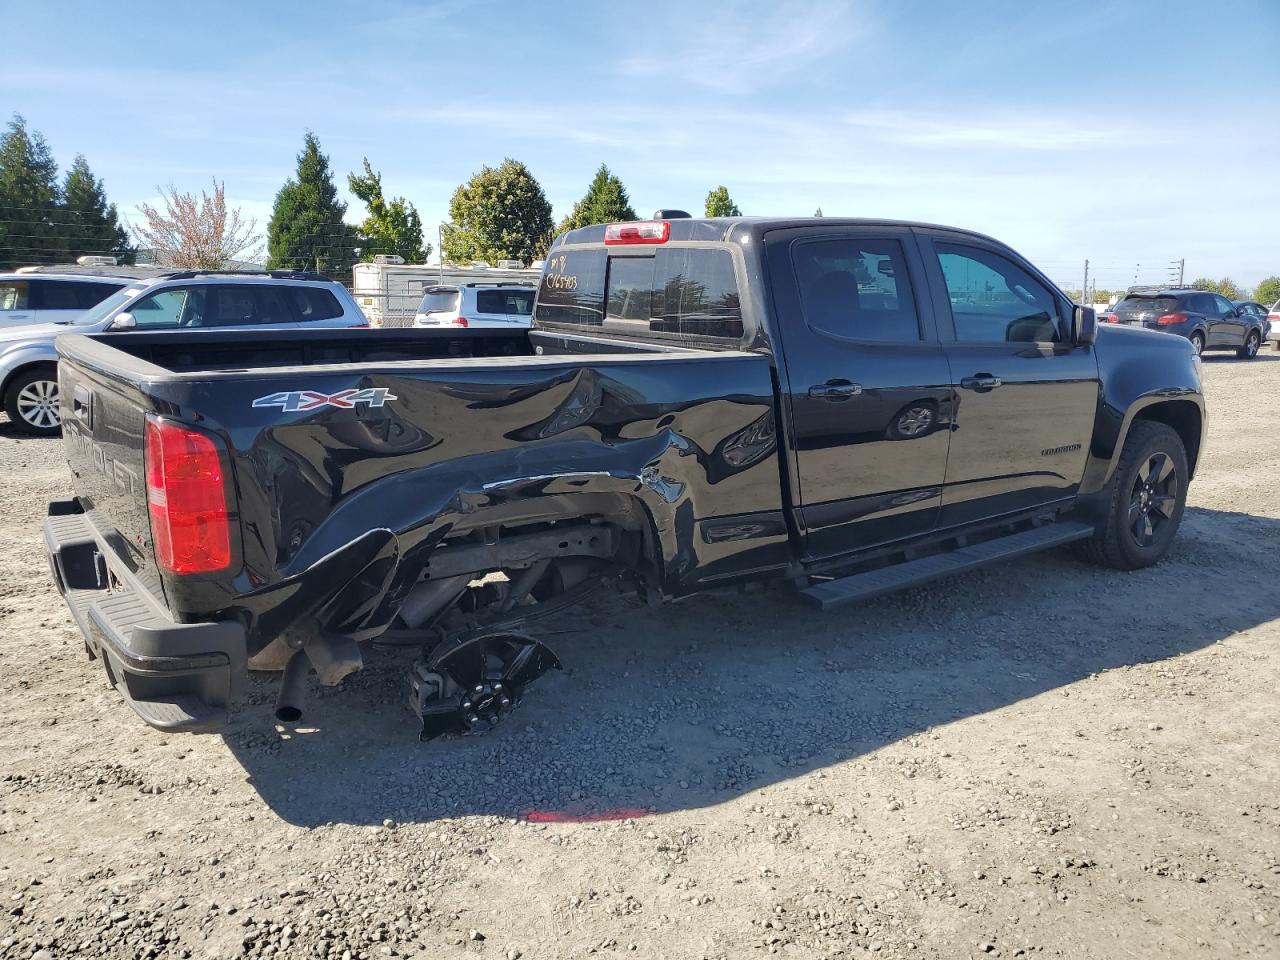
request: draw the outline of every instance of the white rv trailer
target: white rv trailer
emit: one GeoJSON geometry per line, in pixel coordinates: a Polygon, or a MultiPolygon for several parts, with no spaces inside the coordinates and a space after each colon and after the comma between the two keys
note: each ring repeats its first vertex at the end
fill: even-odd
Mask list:
{"type": "Polygon", "coordinates": [[[453,265],[405,264],[398,256],[378,255],[372,263],[356,263],[353,269],[352,294],[373,327],[411,327],[425,288],[441,284],[525,282],[536,286],[540,279],[543,265],[540,261],[528,268],[522,268],[517,261],[502,261],[496,268],[480,261],[468,266],[453,265]]]}

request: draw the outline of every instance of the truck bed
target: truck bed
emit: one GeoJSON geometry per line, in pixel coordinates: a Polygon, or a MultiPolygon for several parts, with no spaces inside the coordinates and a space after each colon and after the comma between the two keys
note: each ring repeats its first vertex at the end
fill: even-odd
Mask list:
{"type": "Polygon", "coordinates": [[[70,335],[58,339],[68,455],[78,498],[116,576],[171,612],[176,620],[237,619],[246,625],[250,655],[305,613],[325,606],[330,628],[375,627],[393,615],[395,599],[419,577],[434,549],[466,531],[557,515],[605,517],[638,530],[652,542],[663,589],[678,595],[712,579],[785,564],[790,557],[774,425],[775,395],[769,357],[735,350],[700,350],[523,332],[354,330],[260,334],[197,333],[70,335]],[[143,437],[148,416],[175,420],[211,434],[225,450],[233,502],[235,571],[214,577],[162,576],[153,555],[144,484],[143,437]]]}

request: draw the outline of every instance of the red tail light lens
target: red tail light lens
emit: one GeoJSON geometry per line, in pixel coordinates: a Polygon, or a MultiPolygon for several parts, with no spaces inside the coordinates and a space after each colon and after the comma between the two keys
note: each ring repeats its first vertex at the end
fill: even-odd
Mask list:
{"type": "Polygon", "coordinates": [[[1187,315],[1180,313],[1170,313],[1158,317],[1156,321],[1156,326],[1169,326],[1184,323],[1187,319],[1187,315]]]}
{"type": "Polygon", "coordinates": [[[231,562],[230,528],[226,503],[226,484],[219,450],[212,437],[171,422],[149,419],[146,424],[145,463],[147,498],[156,557],[161,567],[172,574],[183,575],[213,572],[227,568],[231,562]]]}
{"type": "Polygon", "coordinates": [[[1115,314],[1103,314],[1101,318],[1102,322],[1113,324],[1118,324],[1120,320],[1119,316],[1115,314]]]}
{"type": "Polygon", "coordinates": [[[633,244],[661,244],[668,241],[670,230],[670,223],[666,221],[645,221],[631,223],[611,224],[606,227],[604,242],[608,245],[633,244]]]}
{"type": "Polygon", "coordinates": [[[462,316],[459,316],[453,320],[453,325],[464,328],[468,328],[469,324],[468,319],[462,316]]]}

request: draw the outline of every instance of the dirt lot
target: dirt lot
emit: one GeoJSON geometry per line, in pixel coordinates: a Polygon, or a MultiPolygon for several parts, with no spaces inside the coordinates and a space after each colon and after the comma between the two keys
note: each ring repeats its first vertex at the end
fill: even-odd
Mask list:
{"type": "Polygon", "coordinates": [[[0,423],[0,957],[582,957],[1059,957],[1280,956],[1280,356],[1206,361],[1212,434],[1177,547],[1162,567],[1128,575],[1092,569],[1061,553],[1001,566],[829,616],[809,611],[785,595],[707,597],[655,610],[611,598],[561,618],[552,642],[569,669],[539,682],[514,720],[488,737],[419,745],[407,706],[406,657],[388,652],[337,692],[313,699],[306,728],[289,735],[272,722],[273,686],[260,680],[225,736],[164,736],[142,725],[106,686],[51,584],[39,543],[44,501],[70,491],[59,442],[21,439],[0,423]]]}

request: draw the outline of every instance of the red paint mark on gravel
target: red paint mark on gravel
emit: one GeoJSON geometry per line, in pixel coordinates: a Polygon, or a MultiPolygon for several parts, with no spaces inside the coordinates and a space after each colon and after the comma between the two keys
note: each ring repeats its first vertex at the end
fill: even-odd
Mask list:
{"type": "Polygon", "coordinates": [[[650,814],[646,808],[619,808],[604,811],[576,813],[565,811],[553,811],[535,810],[527,811],[522,815],[522,819],[536,823],[583,823],[600,822],[642,818],[650,814]]]}

